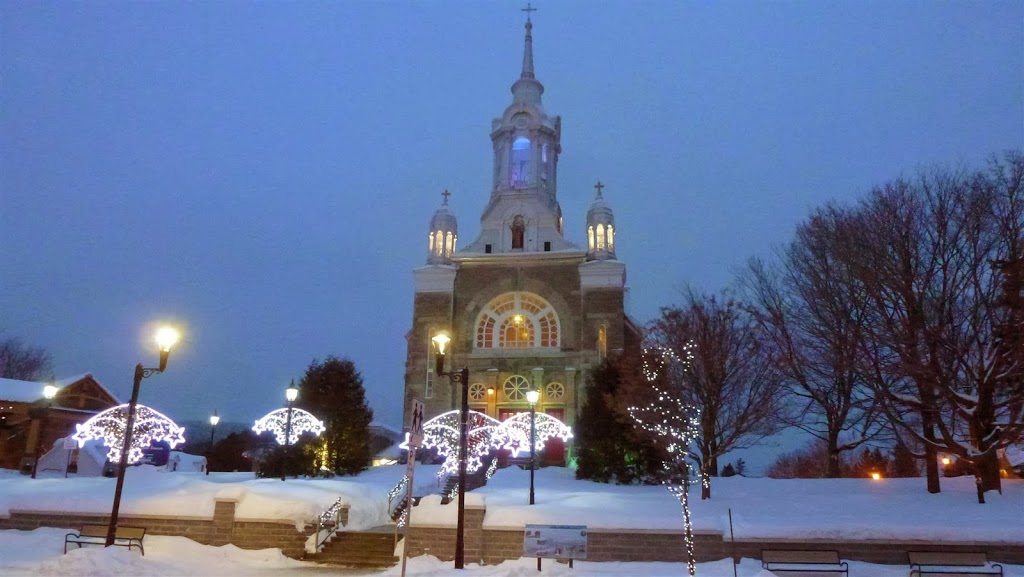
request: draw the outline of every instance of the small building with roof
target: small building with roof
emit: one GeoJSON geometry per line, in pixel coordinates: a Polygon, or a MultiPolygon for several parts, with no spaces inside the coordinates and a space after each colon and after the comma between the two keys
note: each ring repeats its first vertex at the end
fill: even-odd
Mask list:
{"type": "Polygon", "coordinates": [[[25,381],[12,379],[0,379],[0,468],[19,469],[24,473],[30,473],[37,455],[49,450],[56,441],[69,435],[75,431],[75,425],[83,423],[99,412],[121,404],[113,394],[90,374],[86,373],[52,382],[25,381]],[[52,401],[44,397],[43,390],[46,385],[53,385],[58,388],[52,401]]]}

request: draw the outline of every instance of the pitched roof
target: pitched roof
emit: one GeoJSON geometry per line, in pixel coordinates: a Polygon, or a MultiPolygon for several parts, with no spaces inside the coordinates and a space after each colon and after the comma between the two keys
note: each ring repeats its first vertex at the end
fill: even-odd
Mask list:
{"type": "MultiPolygon", "coordinates": [[[[43,399],[42,391],[44,386],[51,383],[45,382],[26,381],[13,379],[0,378],[0,400],[29,403],[39,401],[43,399]]],[[[60,389],[73,385],[86,379],[90,379],[105,392],[116,402],[120,402],[114,394],[100,383],[89,373],[84,373],[52,382],[60,389]]]]}

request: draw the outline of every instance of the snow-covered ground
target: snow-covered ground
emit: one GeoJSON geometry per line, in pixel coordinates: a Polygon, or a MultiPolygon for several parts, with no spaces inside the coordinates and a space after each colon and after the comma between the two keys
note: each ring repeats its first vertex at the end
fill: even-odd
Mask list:
{"type": "MultiPolygon", "coordinates": [[[[986,506],[977,504],[972,478],[942,479],[942,494],[928,495],[922,479],[772,480],[736,477],[713,480],[713,500],[701,502],[696,487],[691,494],[695,529],[729,532],[727,510],[732,510],[736,538],[885,538],[963,541],[996,541],[1024,544],[1024,481],[1005,481],[1003,494],[988,493],[986,506]]],[[[404,466],[376,467],[358,476],[332,479],[255,479],[249,473],[169,473],[147,466],[128,470],[121,514],[211,516],[215,497],[237,498],[239,519],[288,519],[298,524],[310,520],[340,497],[351,507],[349,528],[363,529],[387,522],[387,494],[404,472],[404,466]]],[[[145,558],[132,551],[91,547],[62,555],[64,529],[40,529],[30,532],[0,531],[0,575],[328,575],[398,575],[398,567],[384,572],[342,571],[284,558],[278,550],[253,551],[200,545],[181,537],[147,536],[145,558]]],[[[485,527],[522,527],[524,523],[582,524],[592,528],[682,528],[680,509],[673,497],[662,487],[619,486],[576,481],[571,470],[552,467],[535,472],[536,506],[528,506],[529,472],[511,468],[499,471],[485,487],[467,494],[469,504],[486,504],[485,527]]],[[[0,470],[0,517],[12,510],[59,511],[104,513],[110,510],[114,479],[47,476],[34,480],[11,471],[0,470]]],[[[578,563],[575,570],[546,561],[543,574],[577,577],[623,575],[642,577],[685,574],[683,565],[664,563],[578,563]]],[[[485,577],[536,575],[533,560],[522,560],[459,572],[431,557],[410,559],[409,575],[471,575],[485,577]]],[[[454,523],[456,507],[439,505],[436,497],[428,497],[413,512],[413,524],[454,523]]],[[[905,576],[907,567],[851,563],[851,575],[905,576]]],[[[732,576],[731,562],[701,564],[699,575],[732,576]]],[[[418,492],[434,487],[436,466],[417,468],[418,492]]],[[[737,573],[743,577],[764,576],[757,561],[745,560],[737,573]]],[[[1006,574],[1024,577],[1024,567],[1011,567],[1006,574]]]]}

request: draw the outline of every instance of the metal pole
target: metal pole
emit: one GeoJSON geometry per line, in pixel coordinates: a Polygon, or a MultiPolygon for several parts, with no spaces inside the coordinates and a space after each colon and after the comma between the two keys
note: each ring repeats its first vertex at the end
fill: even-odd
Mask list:
{"type": "Polygon", "coordinates": [[[290,436],[292,416],[292,401],[289,400],[286,424],[286,441],[284,454],[282,458],[282,465],[281,480],[284,481],[286,480],[288,458],[290,455],[290,436]]]}
{"type": "Polygon", "coordinates": [[[43,415],[40,428],[36,442],[35,455],[32,469],[31,478],[36,479],[38,463],[40,458],[40,454],[48,422],[49,411],[52,406],[52,400],[49,400],[46,411],[43,415]]]}
{"type": "Polygon", "coordinates": [[[530,466],[530,483],[529,504],[534,506],[535,502],[534,478],[536,463],[536,458],[535,451],[536,447],[535,432],[535,404],[531,402],[530,409],[530,444],[531,455],[530,466]]]}
{"type": "Polygon", "coordinates": [[[469,371],[468,367],[464,367],[461,371],[459,380],[462,382],[459,457],[459,477],[457,523],[455,562],[455,569],[464,569],[464,538],[465,516],[465,499],[468,437],[468,389],[469,371]]]}
{"type": "Polygon", "coordinates": [[[212,450],[215,433],[216,425],[211,425],[211,433],[207,451],[207,458],[206,475],[209,475],[210,471],[210,457],[212,450]]]}
{"type": "Polygon", "coordinates": [[[140,362],[135,369],[133,387],[128,409],[124,439],[117,472],[117,479],[114,497],[105,544],[106,548],[114,544],[120,503],[131,444],[137,401],[145,369],[140,362]]]}

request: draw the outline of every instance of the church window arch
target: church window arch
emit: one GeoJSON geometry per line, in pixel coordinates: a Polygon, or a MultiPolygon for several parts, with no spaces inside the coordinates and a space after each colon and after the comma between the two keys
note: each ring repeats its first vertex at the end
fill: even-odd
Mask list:
{"type": "Polygon", "coordinates": [[[486,386],[482,383],[473,383],[470,387],[468,391],[468,395],[472,401],[481,401],[485,399],[486,395],[486,386]]]}
{"type": "Polygon", "coordinates": [[[431,231],[428,236],[428,254],[433,254],[434,250],[434,232],[431,231]]]}
{"type": "Polygon", "coordinates": [[[523,292],[510,292],[493,299],[481,312],[476,323],[475,349],[515,348],[516,349],[557,348],[560,343],[560,324],[555,310],[546,300],[535,294],[523,292]]]}
{"type": "Polygon", "coordinates": [[[439,229],[435,236],[435,245],[434,249],[436,254],[439,256],[443,256],[444,240],[444,232],[439,229]]]}
{"type": "Polygon", "coordinates": [[[517,215],[513,220],[511,227],[512,239],[512,249],[524,249],[525,224],[522,215],[517,215]]]}
{"type": "Polygon", "coordinates": [[[613,226],[609,224],[607,227],[607,231],[608,251],[614,251],[614,230],[613,226]]]}
{"type": "Polygon", "coordinates": [[[595,245],[594,227],[590,226],[587,231],[588,235],[588,247],[590,251],[594,251],[595,245]]]}
{"type": "Polygon", "coordinates": [[[604,360],[607,355],[607,326],[603,324],[599,326],[597,347],[598,351],[599,360],[604,360]]]}
{"type": "Polygon", "coordinates": [[[596,250],[601,251],[606,250],[606,244],[605,229],[604,225],[599,223],[596,229],[596,250]]]}
{"type": "Polygon", "coordinates": [[[563,384],[557,382],[553,382],[545,385],[545,400],[553,402],[560,402],[564,400],[565,392],[565,388],[563,384]]]}
{"type": "Polygon", "coordinates": [[[454,245],[454,238],[453,233],[449,231],[446,236],[445,245],[445,255],[449,256],[453,253],[454,245]]]}
{"type": "Polygon", "coordinates": [[[511,185],[516,188],[522,188],[529,185],[530,157],[531,143],[529,139],[525,137],[520,137],[513,140],[511,155],[511,168],[510,173],[511,185]]]}
{"type": "Polygon", "coordinates": [[[525,377],[518,375],[513,375],[506,380],[503,386],[503,392],[507,400],[512,401],[521,401],[526,399],[526,392],[530,390],[530,383],[525,377]]]}

